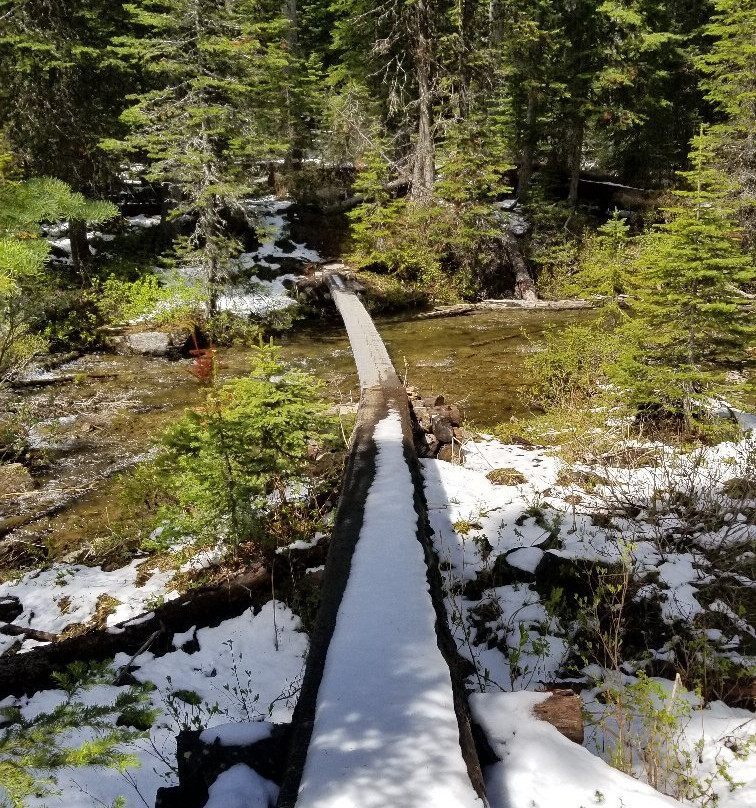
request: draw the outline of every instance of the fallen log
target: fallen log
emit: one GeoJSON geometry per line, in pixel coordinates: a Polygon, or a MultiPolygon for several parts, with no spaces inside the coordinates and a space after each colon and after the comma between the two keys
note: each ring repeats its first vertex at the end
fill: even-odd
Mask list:
{"type": "MultiPolygon", "coordinates": [[[[219,585],[191,591],[158,607],[147,616],[137,617],[115,626],[91,630],[78,636],[32,649],[28,652],[0,658],[0,699],[9,696],[33,695],[37,691],[57,686],[52,674],[63,669],[72,662],[110,659],[118,652],[134,653],[157,631],[150,650],[157,655],[171,650],[173,634],[187,631],[193,626],[214,626],[253,607],[256,611],[271,598],[271,579],[269,567],[259,565],[245,573],[219,585]]],[[[286,580],[285,575],[279,575],[279,580],[286,580]]]]}
{"type": "Polygon", "coordinates": [[[27,638],[43,642],[54,642],[58,637],[54,634],[29,627],[18,626],[12,623],[8,623],[0,627],[0,633],[9,636],[23,636],[27,638]]]}
{"type": "Polygon", "coordinates": [[[533,309],[566,310],[590,309],[594,308],[594,303],[588,300],[580,299],[548,300],[491,299],[480,302],[477,306],[482,309],[533,309]]]}
{"type": "Polygon", "coordinates": [[[116,378],[119,374],[115,372],[97,371],[91,371],[78,374],[48,374],[35,377],[14,379],[11,383],[11,387],[16,388],[23,388],[45,386],[49,386],[61,383],[70,383],[75,382],[79,383],[88,380],[98,380],[110,378],[116,378]]]}

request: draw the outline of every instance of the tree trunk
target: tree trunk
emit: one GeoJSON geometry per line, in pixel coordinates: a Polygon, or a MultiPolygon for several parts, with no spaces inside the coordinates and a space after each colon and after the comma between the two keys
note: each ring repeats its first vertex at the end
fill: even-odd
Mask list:
{"type": "Polygon", "coordinates": [[[521,201],[527,197],[532,174],[536,139],[537,103],[537,94],[535,88],[531,88],[528,94],[528,100],[525,124],[524,138],[516,194],[517,199],[521,201]]]}
{"type": "Polygon", "coordinates": [[[535,288],[535,284],[522,252],[521,244],[513,235],[507,234],[505,241],[505,249],[511,267],[515,275],[515,290],[514,295],[516,299],[530,302],[538,300],[538,296],[535,288]]]}
{"type": "Polygon", "coordinates": [[[431,64],[430,27],[429,12],[425,0],[416,0],[416,19],[415,73],[418,87],[418,119],[417,140],[415,144],[412,183],[409,198],[414,204],[428,204],[432,199],[435,171],[435,153],[432,128],[431,64]]]}
{"type": "Polygon", "coordinates": [[[92,255],[88,244],[86,222],[78,219],[71,219],[69,222],[69,235],[71,251],[72,264],[75,271],[80,273],[84,267],[91,259],[92,255]]]}
{"type": "Polygon", "coordinates": [[[503,42],[504,21],[501,6],[501,0],[489,0],[488,9],[489,37],[489,47],[496,48],[503,42]]]}
{"type": "Polygon", "coordinates": [[[471,0],[458,0],[458,29],[459,41],[457,58],[458,62],[457,72],[459,79],[459,99],[458,103],[459,117],[465,120],[469,117],[470,101],[471,69],[469,55],[472,49],[475,3],[471,0]]]}
{"type": "Polygon", "coordinates": [[[570,148],[568,159],[569,176],[570,176],[568,197],[567,202],[569,207],[575,208],[578,200],[578,189],[580,176],[582,151],[584,132],[584,123],[582,119],[576,119],[572,126],[570,136],[570,148]]]}

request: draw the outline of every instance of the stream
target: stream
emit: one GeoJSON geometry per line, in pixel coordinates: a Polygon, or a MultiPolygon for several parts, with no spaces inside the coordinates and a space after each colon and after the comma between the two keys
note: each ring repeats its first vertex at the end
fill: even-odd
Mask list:
{"type": "MultiPolygon", "coordinates": [[[[18,550],[26,559],[60,557],[107,533],[120,517],[117,492],[122,483],[121,473],[147,457],[162,430],[203,399],[203,387],[189,371],[189,360],[93,353],[62,366],[50,376],[65,375],[67,381],[7,391],[0,399],[0,420],[20,423],[27,451],[20,477],[0,477],[0,571],[11,566],[18,550]]],[[[591,315],[585,313],[535,310],[484,311],[449,318],[417,319],[410,316],[378,318],[376,322],[399,376],[423,395],[442,395],[459,406],[468,422],[481,429],[528,413],[523,391],[528,382],[524,361],[549,326],[560,327],[591,315]]],[[[344,229],[313,220],[287,202],[268,197],[254,203],[262,228],[253,250],[238,257],[239,278],[222,299],[225,307],[243,315],[285,308],[291,304],[281,280],[303,272],[308,263],[341,251],[344,229]]],[[[325,396],[337,404],[355,404],[359,399],[359,385],[346,334],[339,319],[331,317],[299,324],[278,339],[283,358],[325,382],[325,396]]],[[[218,352],[220,381],[245,374],[249,368],[247,349],[234,348],[218,352]]],[[[128,221],[131,228],[141,229],[156,225],[157,217],[132,216],[128,221]]],[[[67,249],[65,239],[51,242],[57,249],[67,249]]]]}
{"type": "MultiPolygon", "coordinates": [[[[93,354],[70,363],[59,370],[75,381],[14,391],[14,410],[42,418],[30,431],[30,461],[36,489],[20,496],[0,498],[0,530],[7,535],[3,543],[34,545],[41,556],[61,555],[104,533],[120,516],[115,492],[122,483],[118,473],[145,458],[159,433],[187,409],[202,402],[203,388],[189,371],[189,360],[93,354]]],[[[424,320],[397,317],[376,322],[399,374],[424,395],[442,394],[450,401],[458,403],[468,421],[480,429],[528,413],[522,390],[529,383],[523,362],[547,327],[565,325],[587,315],[579,312],[509,311],[482,311],[458,317],[424,320]]],[[[345,331],[337,320],[301,325],[278,340],[283,358],[325,382],[325,395],[335,403],[356,403],[359,399],[359,386],[345,331]]],[[[219,352],[220,380],[242,375],[248,370],[247,350],[234,348],[219,352]]]]}

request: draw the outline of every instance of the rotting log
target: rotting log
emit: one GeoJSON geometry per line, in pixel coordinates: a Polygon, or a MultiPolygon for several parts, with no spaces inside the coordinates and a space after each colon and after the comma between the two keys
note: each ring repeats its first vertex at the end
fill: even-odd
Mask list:
{"type": "MultiPolygon", "coordinates": [[[[112,658],[118,652],[135,653],[150,636],[159,632],[149,650],[158,655],[172,650],[171,640],[175,633],[188,631],[192,626],[203,627],[216,625],[253,607],[257,610],[272,597],[270,569],[266,566],[258,565],[245,573],[222,584],[191,591],[158,607],[147,617],[136,617],[115,626],[93,629],[78,636],[35,648],[26,653],[0,657],[0,699],[9,696],[31,695],[37,691],[57,686],[52,674],[77,661],[92,661],[112,658]]],[[[279,575],[276,580],[285,581],[288,576],[279,575]]],[[[285,590],[278,594],[285,597],[285,590]]]]}

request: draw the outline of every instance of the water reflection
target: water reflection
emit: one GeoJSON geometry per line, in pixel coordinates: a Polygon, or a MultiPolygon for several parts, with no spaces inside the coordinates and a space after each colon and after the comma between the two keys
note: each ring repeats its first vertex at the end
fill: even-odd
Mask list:
{"type": "MultiPolygon", "coordinates": [[[[522,391],[530,381],[523,360],[535,349],[547,327],[560,327],[584,320],[592,315],[584,311],[481,311],[458,317],[426,320],[377,318],[376,323],[399,375],[425,395],[442,394],[450,401],[460,402],[467,418],[480,426],[488,426],[528,412],[522,391]]],[[[336,387],[342,397],[356,399],[360,391],[344,328],[336,321],[305,326],[279,340],[284,358],[303,367],[336,387]]]]}

